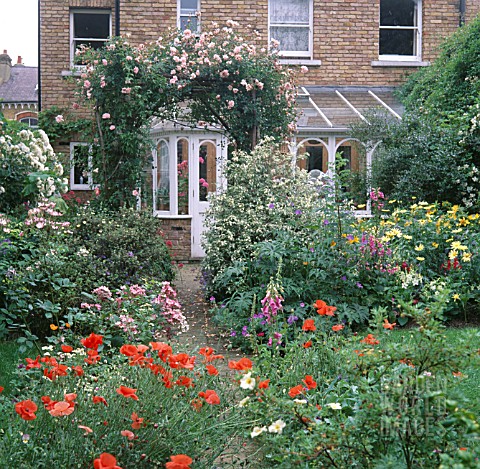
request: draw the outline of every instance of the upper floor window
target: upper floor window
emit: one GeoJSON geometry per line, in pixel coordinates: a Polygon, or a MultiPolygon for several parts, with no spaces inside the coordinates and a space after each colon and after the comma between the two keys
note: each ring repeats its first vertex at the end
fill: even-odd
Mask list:
{"type": "Polygon", "coordinates": [[[311,58],[313,43],[312,39],[313,11],[313,0],[269,0],[269,39],[278,41],[280,53],[283,57],[311,58]]]}
{"type": "Polygon", "coordinates": [[[412,61],[421,59],[421,14],[422,0],[380,0],[380,23],[379,46],[379,53],[380,59],[387,60],[412,61]]]}
{"type": "Polygon", "coordinates": [[[70,55],[72,64],[81,65],[81,60],[76,58],[75,51],[82,45],[88,46],[94,49],[97,49],[102,47],[111,34],[111,12],[107,10],[71,10],[70,15],[70,55]]]}
{"type": "Polygon", "coordinates": [[[182,30],[189,29],[194,32],[199,31],[199,22],[200,4],[200,0],[178,0],[178,28],[182,30]]]}

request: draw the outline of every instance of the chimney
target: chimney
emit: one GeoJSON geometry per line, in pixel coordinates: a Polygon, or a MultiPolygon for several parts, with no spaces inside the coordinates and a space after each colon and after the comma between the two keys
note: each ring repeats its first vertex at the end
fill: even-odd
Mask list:
{"type": "Polygon", "coordinates": [[[0,85],[1,85],[6,82],[10,79],[11,73],[12,62],[10,57],[7,52],[7,50],[4,50],[3,54],[0,54],[0,85]]]}
{"type": "Polygon", "coordinates": [[[22,61],[22,57],[20,56],[18,56],[17,60],[17,64],[15,65],[24,65],[22,61]]]}

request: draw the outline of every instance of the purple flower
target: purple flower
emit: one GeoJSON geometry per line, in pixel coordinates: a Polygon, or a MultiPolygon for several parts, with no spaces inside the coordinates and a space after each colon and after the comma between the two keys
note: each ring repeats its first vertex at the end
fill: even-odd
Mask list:
{"type": "Polygon", "coordinates": [[[298,317],[294,315],[290,315],[287,319],[287,323],[290,325],[294,323],[294,322],[298,320],[298,317]]]}
{"type": "Polygon", "coordinates": [[[323,222],[324,225],[328,225],[330,223],[326,218],[323,222]]]}
{"type": "Polygon", "coordinates": [[[295,211],[296,216],[297,215],[301,215],[302,213],[302,211],[298,209],[296,210],[295,211]]]}
{"type": "Polygon", "coordinates": [[[347,279],[347,278],[345,275],[341,277],[341,280],[346,281],[347,279]]]}
{"type": "Polygon", "coordinates": [[[359,282],[357,282],[356,285],[358,288],[363,288],[363,285],[359,282]]]}
{"type": "Polygon", "coordinates": [[[236,331],[232,330],[230,333],[231,338],[232,337],[235,337],[236,335],[236,331]]]}
{"type": "Polygon", "coordinates": [[[248,326],[243,326],[242,329],[242,336],[246,337],[246,336],[250,335],[248,333],[248,326]]]}
{"type": "Polygon", "coordinates": [[[301,302],[300,305],[301,308],[304,308],[305,307],[305,303],[301,302]]]}
{"type": "Polygon", "coordinates": [[[132,251],[131,251],[126,254],[130,257],[133,257],[134,255],[132,251]]]}
{"type": "Polygon", "coordinates": [[[316,251],[315,250],[312,246],[310,249],[310,253],[311,251],[312,253],[316,251]]]}
{"type": "Polygon", "coordinates": [[[211,302],[215,302],[215,297],[213,296],[211,296],[209,300],[211,302]]]}
{"type": "Polygon", "coordinates": [[[270,203],[268,206],[269,209],[273,209],[275,206],[275,204],[274,203],[270,203]]]}

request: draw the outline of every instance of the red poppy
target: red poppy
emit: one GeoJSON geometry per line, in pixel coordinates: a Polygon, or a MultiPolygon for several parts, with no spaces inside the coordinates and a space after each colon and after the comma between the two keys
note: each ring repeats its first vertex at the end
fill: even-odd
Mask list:
{"type": "Polygon", "coordinates": [[[108,406],[108,404],[105,398],[101,396],[93,396],[92,399],[94,404],[97,404],[102,403],[106,406],[108,406]]]}
{"type": "Polygon", "coordinates": [[[269,379],[259,382],[258,388],[261,389],[267,389],[269,386],[270,379],[269,379]]]}
{"type": "Polygon", "coordinates": [[[308,341],[303,344],[303,348],[310,348],[312,345],[312,341],[308,341]]]}
{"type": "Polygon", "coordinates": [[[191,402],[192,407],[198,412],[199,412],[203,405],[203,401],[200,399],[193,399],[191,402]]]}
{"type": "Polygon", "coordinates": [[[175,383],[175,384],[179,386],[192,387],[194,386],[193,381],[191,378],[184,376],[180,376],[175,383]]]}
{"type": "Polygon", "coordinates": [[[39,355],[38,355],[35,360],[28,358],[25,359],[27,363],[26,370],[28,370],[34,368],[41,368],[41,364],[39,363],[40,357],[39,355]]]}
{"type": "Polygon", "coordinates": [[[206,402],[212,405],[220,404],[220,399],[217,393],[213,390],[208,390],[208,388],[205,392],[201,392],[199,393],[199,397],[204,398],[206,402]]]}
{"type": "Polygon", "coordinates": [[[131,398],[135,400],[138,400],[138,396],[135,394],[137,390],[138,389],[129,388],[122,385],[120,388],[116,389],[116,392],[121,395],[122,395],[127,398],[131,398]]]}
{"type": "Polygon", "coordinates": [[[50,397],[48,396],[43,396],[41,397],[42,403],[43,403],[46,410],[50,410],[54,408],[52,407],[59,401],[52,401],[50,397]]]}
{"type": "Polygon", "coordinates": [[[137,354],[138,352],[137,347],[134,345],[124,344],[119,350],[120,353],[127,356],[133,356],[137,354]]]}
{"type": "Polygon", "coordinates": [[[35,414],[38,408],[36,404],[30,400],[23,400],[25,401],[18,402],[15,406],[15,410],[18,415],[23,419],[28,421],[36,419],[37,416],[35,414]]]}
{"type": "Polygon", "coordinates": [[[102,453],[99,458],[95,459],[94,462],[94,469],[122,469],[121,467],[117,465],[117,463],[116,458],[112,455],[108,453],[102,453]]]}
{"type": "Polygon", "coordinates": [[[88,337],[80,340],[80,341],[87,349],[91,349],[97,351],[99,346],[103,343],[103,336],[92,333],[88,337]]]}
{"type": "Polygon", "coordinates": [[[153,350],[158,351],[158,355],[160,359],[165,363],[168,357],[168,356],[172,354],[172,349],[168,344],[161,342],[150,342],[150,346],[151,346],[153,350]]]}
{"type": "Polygon", "coordinates": [[[370,345],[375,345],[379,344],[379,341],[372,335],[374,334],[369,334],[359,342],[364,343],[370,345]]]}
{"type": "Polygon", "coordinates": [[[344,325],[340,324],[332,326],[332,331],[336,332],[341,330],[344,329],[344,325]]]}
{"type": "Polygon", "coordinates": [[[304,331],[315,331],[316,329],[314,319],[306,319],[303,324],[302,329],[304,331]]]}
{"type": "Polygon", "coordinates": [[[308,389],[313,389],[317,387],[317,383],[314,381],[312,376],[310,375],[306,375],[304,380],[301,381],[306,385],[308,389]]]}
{"type": "Polygon", "coordinates": [[[135,439],[135,434],[129,430],[122,430],[121,433],[121,435],[127,437],[130,441],[135,439]]]}
{"type": "Polygon", "coordinates": [[[88,434],[93,432],[93,431],[90,427],[81,425],[78,425],[77,427],[85,431],[84,436],[88,435],[88,434]]]}
{"type": "Polygon", "coordinates": [[[294,387],[292,387],[289,391],[289,396],[293,398],[304,392],[304,386],[302,385],[298,385],[294,387]]]}
{"type": "Polygon", "coordinates": [[[215,355],[214,353],[214,349],[210,347],[204,347],[199,350],[199,353],[205,357],[205,362],[210,362],[214,360],[220,359],[224,359],[224,355],[215,355]]]}
{"type": "Polygon", "coordinates": [[[178,455],[176,455],[170,456],[171,461],[167,462],[166,465],[166,469],[190,469],[190,464],[192,464],[193,460],[189,456],[182,454],[178,455]]]}
{"type": "Polygon", "coordinates": [[[214,376],[218,375],[219,373],[216,367],[212,365],[206,365],[206,369],[209,375],[214,376]]]}
{"type": "Polygon", "coordinates": [[[317,300],[314,304],[314,306],[317,310],[317,313],[320,315],[325,315],[327,306],[326,302],[325,302],[321,300],[317,300]]]}
{"type": "Polygon", "coordinates": [[[168,355],[169,366],[172,368],[177,369],[177,368],[192,369],[194,368],[194,364],[196,357],[194,356],[190,356],[185,353],[181,353],[176,355],[168,355]]]}
{"type": "Polygon", "coordinates": [[[61,350],[65,353],[69,353],[73,351],[73,347],[70,347],[72,346],[62,344],[61,346],[61,350]]]}
{"type": "Polygon", "coordinates": [[[229,361],[228,365],[230,369],[241,370],[239,371],[244,370],[251,369],[253,365],[253,364],[251,360],[245,357],[244,357],[237,361],[238,362],[233,361],[229,361]]]}
{"type": "Polygon", "coordinates": [[[101,357],[96,350],[92,349],[88,349],[87,352],[88,358],[84,359],[85,362],[92,365],[98,363],[98,362],[101,358],[101,357]]]}
{"type": "Polygon", "coordinates": [[[337,308],[333,306],[327,306],[327,309],[325,315],[328,316],[333,317],[335,314],[335,310],[336,312],[337,308]]]}
{"type": "Polygon", "coordinates": [[[55,403],[49,412],[52,416],[56,417],[63,416],[67,416],[74,412],[74,406],[73,402],[61,401],[55,403]]]}
{"type": "Polygon", "coordinates": [[[144,422],[144,418],[140,418],[134,411],[131,415],[132,422],[131,427],[134,429],[138,429],[146,425],[142,422],[144,422]]]}
{"type": "Polygon", "coordinates": [[[75,366],[72,366],[71,368],[73,372],[74,372],[76,376],[80,377],[84,375],[84,371],[82,367],[79,365],[75,366]]]}
{"type": "Polygon", "coordinates": [[[396,323],[388,323],[390,322],[386,319],[384,319],[383,328],[389,330],[393,330],[394,326],[395,328],[396,323]]]}
{"type": "MultiPolygon", "coordinates": [[[[58,376],[66,376],[67,374],[68,367],[65,365],[57,364],[58,365],[51,368],[45,368],[43,371],[44,376],[51,380],[51,381],[55,381],[58,376]]],[[[56,359],[55,362],[56,363],[56,359]]]]}

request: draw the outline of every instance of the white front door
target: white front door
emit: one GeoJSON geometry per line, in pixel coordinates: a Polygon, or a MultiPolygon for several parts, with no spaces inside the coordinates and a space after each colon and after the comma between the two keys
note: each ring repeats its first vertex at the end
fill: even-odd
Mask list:
{"type": "Polygon", "coordinates": [[[222,166],[226,159],[227,148],[225,139],[219,135],[209,139],[205,136],[196,136],[192,139],[193,147],[193,158],[191,159],[190,180],[190,189],[192,214],[191,237],[191,258],[198,258],[204,257],[205,253],[201,245],[204,228],[204,221],[205,213],[209,206],[208,195],[222,189],[224,182],[222,176],[222,166]]]}

